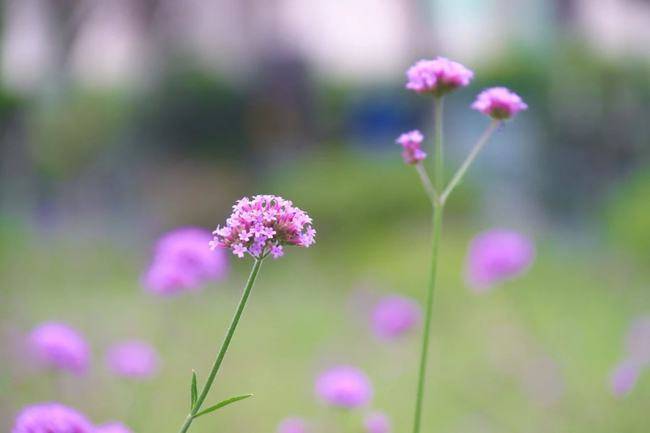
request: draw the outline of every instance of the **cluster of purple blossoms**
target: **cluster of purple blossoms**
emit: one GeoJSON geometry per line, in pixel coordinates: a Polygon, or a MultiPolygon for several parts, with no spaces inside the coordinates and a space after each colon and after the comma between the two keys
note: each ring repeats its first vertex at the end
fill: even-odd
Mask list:
{"type": "Polygon", "coordinates": [[[150,345],[145,342],[134,340],[119,343],[111,347],[108,352],[106,361],[109,368],[115,375],[133,379],[147,379],[152,377],[157,373],[159,365],[159,358],[155,349],[150,345]]]}
{"type": "Polygon", "coordinates": [[[484,292],[497,284],[515,277],[524,272],[531,264],[535,255],[535,247],[530,239],[514,231],[498,229],[494,229],[479,234],[471,242],[466,261],[466,279],[471,288],[477,293],[484,292]]]}
{"type": "Polygon", "coordinates": [[[504,120],[509,119],[519,112],[527,109],[529,107],[523,101],[521,97],[515,93],[504,87],[492,87],[480,93],[471,107],[476,110],[497,120],[504,120]]]}
{"type": "Polygon", "coordinates": [[[84,373],[87,368],[90,356],[88,346],[82,335],[72,328],[62,323],[54,322],[47,322],[39,325],[30,333],[29,340],[29,344],[36,358],[46,366],[78,374],[84,373]]]}
{"type": "Polygon", "coordinates": [[[414,91],[418,93],[429,93],[440,96],[457,88],[467,86],[473,78],[473,72],[461,64],[442,57],[438,57],[433,60],[420,60],[408,69],[407,73],[407,81],[406,88],[414,91]]]}
{"type": "Polygon", "coordinates": [[[263,258],[270,254],[274,258],[279,258],[284,254],[283,245],[290,245],[308,247],[315,242],[316,230],[311,226],[312,220],[308,214],[293,205],[291,201],[272,195],[258,195],[251,198],[245,197],[239,200],[233,207],[233,212],[226,222],[226,226],[220,226],[213,232],[214,237],[210,244],[211,249],[219,247],[230,248],[233,254],[242,259],[246,253],[257,259],[263,258]]]}
{"type": "Polygon", "coordinates": [[[616,397],[621,397],[631,392],[640,376],[650,364],[650,316],[645,316],[634,321],[627,334],[625,349],[625,358],[615,368],[611,376],[610,381],[612,392],[616,397]]]}
{"type": "Polygon", "coordinates": [[[209,231],[201,228],[187,227],[174,230],[166,234],[157,242],[152,262],[143,278],[143,284],[150,292],[162,295],[171,295],[198,289],[206,282],[224,278],[228,271],[228,263],[226,255],[221,251],[212,251],[207,247],[212,237],[209,231]]]}
{"type": "Polygon", "coordinates": [[[396,295],[391,295],[380,299],[374,308],[372,312],[371,320],[374,333],[379,337],[385,339],[394,339],[399,337],[411,330],[421,322],[421,309],[417,302],[409,298],[396,295]]]}
{"type": "Polygon", "coordinates": [[[367,415],[364,419],[364,429],[366,433],[390,433],[391,429],[391,424],[389,419],[384,413],[375,411],[367,415]]]}
{"type": "Polygon", "coordinates": [[[14,423],[11,433],[94,433],[94,426],[87,420],[85,416],[73,409],[57,403],[40,403],[25,407],[18,415],[14,423]]]}
{"type": "Polygon", "coordinates": [[[360,370],[354,367],[345,365],[341,365],[332,368],[320,374],[316,380],[315,389],[316,395],[324,402],[332,406],[349,409],[356,408],[368,404],[372,398],[373,392],[372,386],[367,376],[360,370]]]}
{"type": "Polygon", "coordinates": [[[422,149],[421,146],[424,138],[422,133],[418,130],[414,130],[400,135],[396,141],[403,149],[402,156],[406,164],[413,165],[418,163],[425,159],[427,155],[422,149]]]}
{"type": "Polygon", "coordinates": [[[277,433],[305,433],[309,432],[306,421],[301,418],[295,417],[290,417],[281,421],[277,429],[277,433]]]}

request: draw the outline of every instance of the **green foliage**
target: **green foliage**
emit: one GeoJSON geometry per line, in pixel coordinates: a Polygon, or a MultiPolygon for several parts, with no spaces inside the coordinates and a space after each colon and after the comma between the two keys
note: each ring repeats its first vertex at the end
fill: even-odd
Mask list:
{"type": "Polygon", "coordinates": [[[241,400],[248,399],[246,398],[252,397],[253,394],[246,394],[229,398],[218,403],[197,413],[194,417],[195,418],[202,416],[215,411],[219,409],[241,400]]]}

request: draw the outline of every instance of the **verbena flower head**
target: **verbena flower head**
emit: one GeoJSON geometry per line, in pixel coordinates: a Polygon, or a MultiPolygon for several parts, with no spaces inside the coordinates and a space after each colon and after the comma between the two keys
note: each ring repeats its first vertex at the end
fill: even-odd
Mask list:
{"type": "Polygon", "coordinates": [[[303,419],[295,417],[290,417],[285,419],[279,424],[277,429],[277,433],[307,433],[308,429],[307,424],[303,419]]]}
{"type": "Polygon", "coordinates": [[[626,350],[629,358],[641,365],[645,365],[650,363],[650,316],[645,316],[637,319],[633,322],[628,332],[626,340],[626,350]]]}
{"type": "Polygon", "coordinates": [[[251,198],[245,197],[239,200],[233,207],[233,212],[223,227],[219,226],[213,233],[214,237],[210,245],[213,249],[219,247],[230,248],[233,254],[241,258],[248,254],[257,259],[265,257],[269,254],[274,258],[280,258],[284,253],[284,246],[291,245],[302,247],[310,247],[315,241],[316,230],[312,227],[312,220],[309,215],[297,207],[290,201],[274,195],[257,195],[251,198]]]}
{"type": "Polygon", "coordinates": [[[36,327],[31,333],[29,337],[29,344],[33,353],[39,361],[48,367],[68,371],[77,374],[83,373],[87,368],[89,360],[89,348],[84,338],[74,329],[62,323],[54,322],[46,322],[36,327]]]}
{"type": "Polygon", "coordinates": [[[131,429],[119,422],[112,422],[108,423],[98,426],[97,425],[92,433],[133,433],[131,429]]]}
{"type": "Polygon", "coordinates": [[[373,393],[372,386],[367,376],[361,370],[350,366],[342,365],[330,369],[322,373],[316,380],[315,390],[318,397],[327,404],[337,407],[350,409],[365,405],[370,402],[373,393]]]}
{"type": "Polygon", "coordinates": [[[422,150],[421,146],[424,138],[421,132],[417,130],[414,130],[400,135],[396,141],[403,148],[402,155],[405,163],[413,165],[418,163],[426,158],[427,154],[422,150]]]}
{"type": "Polygon", "coordinates": [[[162,236],[156,245],[153,259],[143,279],[143,283],[146,289],[153,293],[164,295],[170,295],[198,289],[205,283],[212,280],[220,280],[228,274],[228,261],[226,255],[223,251],[213,251],[207,246],[212,238],[209,231],[201,228],[187,227],[174,230],[162,236]]]}
{"type": "Polygon", "coordinates": [[[610,384],[612,393],[617,397],[623,397],[632,391],[636,384],[640,374],[641,370],[637,362],[626,360],[616,366],[610,378],[610,384]]]}
{"type": "Polygon", "coordinates": [[[365,433],[390,433],[391,429],[391,424],[389,418],[385,414],[381,412],[376,411],[369,414],[365,417],[363,422],[364,426],[365,433]]]}
{"type": "Polygon", "coordinates": [[[533,242],[526,237],[514,231],[497,229],[493,229],[480,234],[472,240],[466,262],[466,277],[469,284],[476,292],[483,292],[495,285],[506,280],[514,278],[524,272],[533,261],[535,253],[533,242]]]}
{"type": "Polygon", "coordinates": [[[80,413],[73,409],[57,403],[41,403],[25,407],[20,413],[15,420],[11,433],[94,433],[93,427],[89,421],[80,413]]]}
{"type": "Polygon", "coordinates": [[[527,109],[529,107],[523,101],[520,96],[504,87],[493,87],[485,90],[480,93],[471,107],[476,110],[493,118],[493,119],[502,120],[510,119],[519,112],[527,109]]]}
{"type": "Polygon", "coordinates": [[[157,373],[159,365],[159,358],[155,349],[150,345],[144,342],[135,340],[120,342],[110,348],[107,355],[107,365],[114,374],[128,378],[137,379],[147,379],[152,377],[157,373]]]}
{"type": "Polygon", "coordinates": [[[407,74],[407,81],[406,88],[414,91],[418,93],[429,93],[439,96],[454,90],[459,87],[467,86],[473,78],[473,72],[461,64],[442,57],[438,57],[433,60],[420,60],[408,69],[407,74]]]}
{"type": "Polygon", "coordinates": [[[399,337],[405,334],[419,324],[421,319],[421,311],[419,305],[414,300],[401,296],[391,295],[380,299],[374,308],[372,314],[372,325],[374,333],[381,338],[391,339],[399,337]]]}

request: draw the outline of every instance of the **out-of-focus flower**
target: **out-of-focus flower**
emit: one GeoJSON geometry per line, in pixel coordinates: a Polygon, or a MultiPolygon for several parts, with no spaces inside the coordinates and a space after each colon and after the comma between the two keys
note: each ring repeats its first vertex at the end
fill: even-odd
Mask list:
{"type": "Polygon", "coordinates": [[[399,337],[407,332],[420,323],[421,315],[421,311],[419,305],[414,300],[402,296],[390,295],[380,299],[376,305],[372,313],[372,326],[375,334],[380,337],[390,339],[399,337]]]}
{"type": "Polygon", "coordinates": [[[406,88],[414,91],[418,93],[429,93],[440,96],[457,88],[467,86],[473,77],[473,72],[461,64],[442,57],[438,57],[433,60],[420,60],[408,69],[407,74],[407,81],[406,88]]]}
{"type": "Polygon", "coordinates": [[[370,402],[373,393],[372,386],[367,376],[360,370],[351,366],[342,365],[330,369],[319,375],[316,381],[315,390],[318,397],[326,403],[333,406],[344,408],[354,408],[365,405],[370,402]]]}
{"type": "Polygon", "coordinates": [[[427,154],[420,148],[424,137],[421,132],[417,130],[414,130],[400,135],[396,141],[403,148],[402,155],[405,163],[413,165],[418,163],[426,158],[427,154]]]}
{"type": "Polygon", "coordinates": [[[89,360],[89,348],[84,338],[77,331],[62,323],[54,322],[47,322],[39,325],[32,331],[29,337],[29,342],[32,350],[37,359],[46,366],[68,371],[78,374],[83,373],[87,368],[89,360]]]}
{"type": "Polygon", "coordinates": [[[293,205],[291,201],[272,195],[258,195],[251,198],[245,197],[239,200],[233,207],[233,212],[226,222],[226,226],[220,226],[213,232],[214,238],[210,244],[213,249],[219,247],[230,248],[233,254],[241,258],[247,253],[258,259],[270,254],[275,258],[279,258],[284,254],[283,245],[292,245],[302,247],[308,247],[314,243],[316,232],[311,225],[312,219],[308,214],[293,205]]]}
{"type": "Polygon", "coordinates": [[[364,428],[366,433],[389,433],[391,430],[391,424],[389,418],[385,414],[381,412],[376,411],[367,415],[364,419],[364,428]]]}
{"type": "Polygon", "coordinates": [[[517,232],[499,229],[493,229],[477,235],[471,242],[466,262],[466,277],[469,284],[475,292],[484,292],[494,285],[517,276],[524,272],[531,264],[535,256],[534,246],[531,240],[517,232]]]}
{"type": "Polygon", "coordinates": [[[120,342],[110,348],[107,355],[107,364],[111,371],[117,375],[129,378],[138,379],[145,379],[153,377],[158,372],[159,362],[159,358],[155,349],[150,345],[144,342],[135,340],[120,342]]]}
{"type": "Polygon", "coordinates": [[[82,414],[73,409],[57,403],[41,403],[25,407],[18,415],[15,421],[12,429],[12,433],[93,433],[93,426],[82,414]]]}
{"type": "Polygon", "coordinates": [[[641,369],[636,362],[629,360],[625,360],[616,366],[611,376],[610,383],[612,393],[617,397],[622,397],[628,394],[635,386],[640,374],[641,369]]]}
{"type": "Polygon", "coordinates": [[[640,365],[645,365],[650,363],[650,316],[645,316],[637,319],[633,322],[628,332],[626,340],[626,348],[629,358],[640,365]]]}
{"type": "Polygon", "coordinates": [[[302,418],[293,417],[289,417],[280,422],[277,429],[277,433],[307,433],[308,429],[307,424],[302,418]]]}
{"type": "Polygon", "coordinates": [[[228,263],[226,255],[223,251],[213,251],[208,247],[212,237],[209,231],[199,228],[187,227],[174,230],[162,236],[156,245],[153,259],[143,278],[143,284],[147,290],[155,294],[169,295],[191,290],[195,290],[208,281],[219,280],[225,277],[228,271],[228,263]]]}
{"type": "Polygon", "coordinates": [[[520,96],[504,87],[493,87],[485,90],[480,93],[471,107],[476,110],[493,118],[499,120],[504,120],[509,119],[519,112],[527,109],[529,107],[523,101],[520,96]]]}
{"type": "Polygon", "coordinates": [[[98,426],[97,425],[92,433],[131,433],[133,431],[123,424],[119,422],[112,422],[108,423],[98,426]]]}

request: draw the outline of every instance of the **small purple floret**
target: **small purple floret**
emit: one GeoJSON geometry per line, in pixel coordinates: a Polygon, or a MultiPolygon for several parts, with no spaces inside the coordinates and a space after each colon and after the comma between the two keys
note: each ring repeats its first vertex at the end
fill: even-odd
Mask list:
{"type": "Polygon", "coordinates": [[[349,409],[359,407],[369,403],[373,393],[372,386],[367,376],[360,370],[354,367],[342,365],[330,369],[322,373],[316,380],[315,389],[316,394],[321,400],[330,405],[349,409]]]}
{"type": "Polygon", "coordinates": [[[633,390],[636,384],[640,374],[640,367],[636,362],[629,360],[625,360],[617,365],[611,376],[610,383],[612,393],[617,397],[623,397],[633,390]]]}
{"type": "Polygon", "coordinates": [[[420,323],[421,317],[421,309],[417,302],[409,298],[395,295],[390,295],[379,300],[372,313],[372,325],[374,333],[381,338],[392,339],[402,336],[420,323]]]}
{"type": "Polygon", "coordinates": [[[364,428],[366,433],[390,433],[391,429],[391,424],[389,419],[384,413],[376,411],[371,413],[364,418],[364,428]]]}
{"type": "Polygon", "coordinates": [[[13,433],[94,433],[94,429],[90,422],[80,413],[73,409],[57,403],[41,403],[25,407],[18,415],[11,431],[13,433]]]}
{"type": "Polygon", "coordinates": [[[418,93],[430,93],[437,96],[441,96],[460,87],[468,86],[473,77],[473,72],[461,64],[442,57],[438,57],[433,60],[420,60],[408,69],[407,74],[407,81],[406,88],[414,91],[418,93]]]}
{"type": "Polygon", "coordinates": [[[471,288],[478,293],[486,291],[495,285],[515,277],[523,273],[532,263],[535,253],[534,245],[530,239],[514,231],[498,229],[493,229],[477,235],[471,242],[466,262],[466,278],[471,288]]]}
{"type": "Polygon", "coordinates": [[[89,349],[85,340],[76,330],[62,323],[52,322],[46,322],[36,327],[31,333],[29,337],[30,346],[37,359],[45,365],[49,367],[67,371],[77,374],[83,373],[87,368],[89,360],[89,349]]]}
{"type": "Polygon", "coordinates": [[[114,374],[128,378],[137,379],[147,379],[153,377],[157,373],[159,366],[159,357],[155,349],[150,345],[144,342],[135,340],[131,340],[116,344],[110,348],[107,357],[107,365],[114,374]]]}
{"type": "Polygon", "coordinates": [[[291,417],[285,419],[279,424],[277,429],[277,433],[307,433],[308,429],[307,424],[303,419],[295,417],[291,417]]]}
{"type": "Polygon", "coordinates": [[[400,135],[396,141],[403,148],[402,155],[405,163],[411,165],[417,164],[426,158],[427,154],[422,150],[421,146],[424,138],[421,132],[417,130],[414,130],[400,135]]]}
{"type": "Polygon", "coordinates": [[[519,112],[527,109],[529,107],[523,101],[520,96],[504,87],[494,87],[485,90],[478,95],[475,101],[471,106],[474,109],[495,119],[500,120],[510,119],[519,112]]]}

